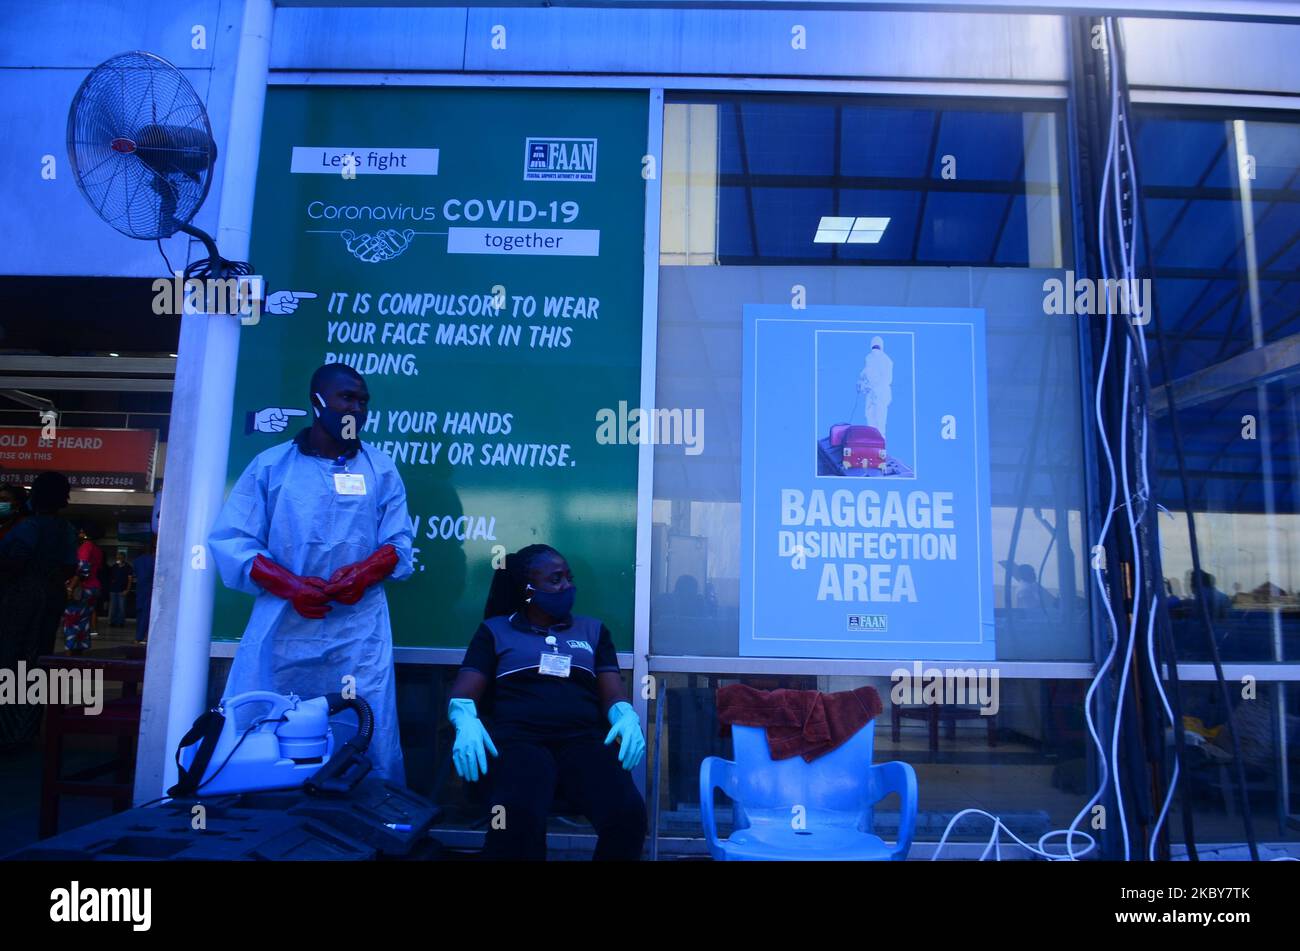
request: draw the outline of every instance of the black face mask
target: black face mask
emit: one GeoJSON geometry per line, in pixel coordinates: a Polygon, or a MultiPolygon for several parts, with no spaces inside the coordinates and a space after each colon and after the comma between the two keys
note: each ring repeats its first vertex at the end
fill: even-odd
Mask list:
{"type": "Polygon", "coordinates": [[[349,446],[357,445],[359,438],[355,435],[350,440],[344,437],[343,432],[345,421],[350,416],[353,420],[355,433],[359,434],[364,426],[367,418],[367,412],[344,414],[329,407],[322,396],[317,392],[315,399],[319,405],[313,407],[316,416],[327,433],[337,441],[349,446]]]}
{"type": "Polygon", "coordinates": [[[576,597],[576,586],[571,585],[562,591],[554,592],[539,591],[529,584],[528,589],[528,602],[537,607],[553,618],[562,619],[570,616],[576,597]]]}

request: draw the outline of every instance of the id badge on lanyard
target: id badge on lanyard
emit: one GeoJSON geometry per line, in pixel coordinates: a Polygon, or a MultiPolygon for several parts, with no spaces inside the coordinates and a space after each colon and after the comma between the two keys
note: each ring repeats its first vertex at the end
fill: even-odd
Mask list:
{"type": "Polygon", "coordinates": [[[572,657],[566,654],[560,654],[555,646],[555,639],[552,635],[545,640],[552,647],[550,651],[543,650],[540,655],[539,662],[539,674],[568,678],[570,676],[572,657]]]}
{"type": "Polygon", "coordinates": [[[333,476],[335,490],[337,495],[352,496],[363,496],[367,494],[364,473],[336,472],[333,476]]]}

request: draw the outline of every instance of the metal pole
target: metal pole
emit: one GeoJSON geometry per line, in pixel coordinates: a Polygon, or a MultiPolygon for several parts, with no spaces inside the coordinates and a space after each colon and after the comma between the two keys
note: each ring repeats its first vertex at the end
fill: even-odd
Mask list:
{"type": "MultiPolygon", "coordinates": [[[[1255,386],[1259,417],[1258,439],[1261,456],[1261,475],[1266,517],[1267,572],[1265,590],[1270,592],[1269,614],[1271,620],[1273,660],[1280,663],[1284,658],[1280,606],[1270,591],[1280,577],[1271,424],[1271,417],[1266,383],[1255,386]]],[[[1231,121],[1236,152],[1244,246],[1246,254],[1246,277],[1251,316],[1252,348],[1259,349],[1265,345],[1259,286],[1258,265],[1251,179],[1247,172],[1247,163],[1250,159],[1245,119],[1231,121]]],[[[1274,706],[1276,737],[1276,764],[1278,768],[1277,811],[1279,835],[1286,835],[1286,818],[1290,800],[1289,770],[1287,760],[1287,726],[1284,688],[1278,684],[1274,706]]]]}
{"type": "MultiPolygon", "coordinates": [[[[206,702],[215,571],[207,552],[207,535],[219,511],[224,492],[240,325],[236,318],[187,315],[182,318],[171,418],[165,498],[161,510],[134,795],[136,805],[159,797],[177,779],[173,752],[206,702]]],[[[227,137],[221,156],[224,161],[217,239],[223,258],[247,260],[274,12],[272,0],[245,0],[237,55],[227,137]]]]}
{"type": "Polygon", "coordinates": [[[650,861],[658,861],[659,845],[661,761],[662,749],[662,738],[664,726],[664,710],[667,699],[667,687],[665,683],[659,690],[656,695],[655,732],[652,751],[653,761],[649,787],[650,811],[650,838],[649,855],[650,861]]]}
{"type": "MultiPolygon", "coordinates": [[[[650,89],[648,95],[647,149],[654,162],[654,175],[645,179],[642,330],[640,406],[647,410],[654,405],[656,386],[658,296],[663,120],[663,89],[650,89]]],[[[637,494],[632,702],[644,730],[648,723],[648,701],[650,638],[650,602],[651,598],[654,446],[647,439],[638,446],[637,494]]],[[[633,772],[638,789],[645,794],[647,763],[633,772]]]]}

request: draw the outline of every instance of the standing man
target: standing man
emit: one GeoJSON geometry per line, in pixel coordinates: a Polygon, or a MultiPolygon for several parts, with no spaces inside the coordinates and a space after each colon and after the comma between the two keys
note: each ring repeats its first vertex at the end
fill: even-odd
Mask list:
{"type": "Polygon", "coordinates": [[[892,381],[893,361],[883,350],[883,339],[879,336],[874,336],[858,382],[858,391],[865,395],[865,414],[866,424],[876,429],[884,438],[886,434],[888,408],[892,399],[892,381]]]}
{"type": "Polygon", "coordinates": [[[377,771],[393,782],[404,783],[388,607],[381,580],[402,580],[412,573],[412,536],[404,485],[390,457],[356,438],[365,424],[370,396],[364,379],[351,367],[335,363],[320,367],[310,379],[309,396],[315,421],[291,440],[256,456],[238,479],[210,535],[210,548],[225,585],[257,596],[251,616],[233,662],[224,697],[259,689],[308,698],[339,692],[368,700],[376,719],[369,755],[377,771]]]}
{"type": "Polygon", "coordinates": [[[57,638],[62,629],[62,619],[66,598],[66,583],[75,576],[79,567],[77,537],[74,526],[57,514],[68,506],[70,497],[70,481],[61,473],[51,471],[39,473],[32,485],[28,505],[34,516],[24,524],[41,527],[48,543],[51,536],[56,540],[52,547],[59,552],[56,562],[58,567],[45,571],[45,595],[42,600],[41,616],[38,621],[38,649],[41,654],[53,654],[57,638]]]}
{"type": "MultiPolygon", "coordinates": [[[[69,503],[69,482],[61,473],[46,471],[36,477],[22,517],[0,539],[0,669],[15,671],[19,662],[25,662],[29,670],[35,669],[39,656],[52,653],[65,598],[65,584],[78,568],[76,534],[71,524],[56,514],[69,503]]],[[[0,703],[0,750],[27,744],[38,735],[43,709],[40,705],[0,703]]]]}
{"type": "Polygon", "coordinates": [[[151,538],[144,553],[136,558],[133,564],[136,588],[136,632],[135,639],[138,644],[147,642],[152,595],[155,560],[154,548],[155,541],[151,538]]]}
{"type": "Polygon", "coordinates": [[[125,614],[126,596],[130,589],[133,571],[126,559],[125,553],[119,550],[116,554],[114,563],[109,569],[110,627],[122,627],[126,625],[125,614]]]}

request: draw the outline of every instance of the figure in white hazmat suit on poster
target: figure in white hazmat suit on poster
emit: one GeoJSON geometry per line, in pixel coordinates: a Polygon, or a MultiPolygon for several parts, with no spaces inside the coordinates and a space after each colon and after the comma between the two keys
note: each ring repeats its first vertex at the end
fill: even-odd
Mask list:
{"type": "MultiPolygon", "coordinates": [[[[370,703],[376,721],[368,754],[377,772],[398,785],[404,783],[388,605],[382,581],[407,579],[412,573],[412,534],[403,482],[389,456],[358,439],[368,412],[369,392],[361,375],[344,364],[326,364],[312,375],[309,398],[316,419],[293,439],[258,454],[239,477],[209,537],[210,549],[226,587],[256,595],[251,616],[238,647],[223,697],[258,689],[310,699],[332,693],[355,694],[370,703]]],[[[356,717],[349,713],[334,726],[345,730],[356,717]]]]}
{"type": "Polygon", "coordinates": [[[865,397],[865,417],[867,425],[873,427],[883,436],[887,436],[886,430],[888,410],[892,397],[893,360],[884,352],[883,339],[879,336],[874,336],[858,380],[857,389],[865,397]]]}

